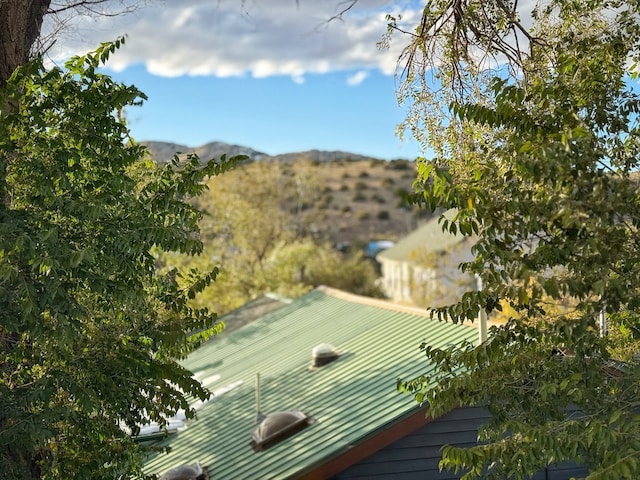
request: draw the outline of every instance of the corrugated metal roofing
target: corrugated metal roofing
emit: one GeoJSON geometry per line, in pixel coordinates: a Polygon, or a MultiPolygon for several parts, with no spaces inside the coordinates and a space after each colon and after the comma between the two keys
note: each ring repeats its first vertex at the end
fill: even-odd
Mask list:
{"type": "Polygon", "coordinates": [[[187,429],[165,439],[160,445],[171,446],[170,454],[159,454],[147,461],[146,472],[160,474],[173,467],[198,461],[208,468],[212,479],[277,479],[294,478],[332,458],[418,409],[413,399],[396,391],[395,384],[398,377],[411,378],[429,370],[419,350],[422,341],[439,346],[458,344],[464,340],[474,341],[478,334],[476,328],[439,322],[422,315],[387,308],[383,302],[367,302],[360,297],[337,295],[329,289],[316,289],[310,293],[238,330],[207,343],[185,360],[184,365],[192,371],[212,390],[226,391],[205,404],[198,412],[198,419],[190,422],[187,429]],[[312,425],[263,452],[254,452],[250,445],[251,435],[255,427],[255,377],[258,372],[261,378],[260,399],[263,414],[296,408],[315,419],[312,425]],[[340,359],[314,370],[309,369],[312,347],[323,342],[331,343],[341,354],[340,359]]]}
{"type": "MultiPolygon", "coordinates": [[[[392,247],[381,252],[375,258],[379,259],[400,261],[410,261],[412,256],[416,251],[431,252],[443,251],[463,241],[465,237],[459,233],[456,235],[443,231],[440,220],[440,214],[428,222],[402,239],[392,247]]],[[[452,220],[457,213],[457,209],[451,209],[441,214],[448,220],[452,220]]]]}

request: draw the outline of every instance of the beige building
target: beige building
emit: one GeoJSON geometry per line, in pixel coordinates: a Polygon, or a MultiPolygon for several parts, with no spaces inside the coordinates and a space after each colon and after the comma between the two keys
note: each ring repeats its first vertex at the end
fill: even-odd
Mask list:
{"type": "MultiPolygon", "coordinates": [[[[454,303],[464,291],[474,288],[474,279],[458,270],[459,264],[474,259],[471,250],[473,240],[460,234],[455,235],[443,231],[439,215],[428,222],[401,240],[392,247],[379,253],[376,257],[381,266],[382,286],[388,297],[395,302],[423,307],[436,307],[454,303]]],[[[441,214],[450,221],[457,212],[452,209],[441,214]]]]}

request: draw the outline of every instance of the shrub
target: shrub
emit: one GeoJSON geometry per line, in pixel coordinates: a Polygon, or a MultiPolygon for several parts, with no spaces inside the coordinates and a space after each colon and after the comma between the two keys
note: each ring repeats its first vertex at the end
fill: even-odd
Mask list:
{"type": "Polygon", "coordinates": [[[411,162],[407,160],[400,159],[396,159],[388,162],[385,168],[387,169],[394,170],[407,170],[411,168],[411,162]]]}
{"type": "Polygon", "coordinates": [[[362,192],[358,191],[353,195],[352,200],[356,202],[361,202],[366,200],[366,197],[362,192]]]}
{"type": "Polygon", "coordinates": [[[378,192],[371,197],[372,199],[373,200],[381,204],[385,204],[386,203],[386,199],[381,195],[378,192]]]}

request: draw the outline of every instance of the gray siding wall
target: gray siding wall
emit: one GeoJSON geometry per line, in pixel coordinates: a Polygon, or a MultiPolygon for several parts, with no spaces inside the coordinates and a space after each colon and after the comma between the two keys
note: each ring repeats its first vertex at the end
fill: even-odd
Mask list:
{"type": "MultiPolygon", "coordinates": [[[[458,480],[463,473],[456,474],[451,471],[439,471],[438,464],[441,458],[440,448],[444,445],[454,445],[460,447],[476,445],[478,427],[488,419],[488,413],[484,408],[476,407],[474,408],[460,408],[431,422],[420,429],[377,452],[360,462],[353,465],[333,478],[333,480],[362,480],[366,479],[385,480],[458,480]]],[[[586,476],[586,469],[564,464],[556,467],[551,467],[535,475],[531,480],[567,480],[575,476],[586,476]]]]}

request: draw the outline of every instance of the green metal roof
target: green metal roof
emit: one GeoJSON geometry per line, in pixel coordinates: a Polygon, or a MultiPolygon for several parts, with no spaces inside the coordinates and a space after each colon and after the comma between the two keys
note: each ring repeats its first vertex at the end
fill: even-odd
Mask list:
{"type": "Polygon", "coordinates": [[[477,330],[471,327],[440,322],[406,309],[402,311],[388,303],[349,295],[321,287],[237,330],[210,341],[188,357],[183,363],[211,390],[222,392],[198,410],[198,419],[190,421],[186,429],[163,440],[160,445],[171,446],[170,454],[157,454],[146,463],[146,473],[160,474],[178,465],[196,462],[208,467],[212,479],[276,479],[294,478],[338,455],[415,411],[418,407],[411,396],[397,392],[395,386],[398,377],[413,378],[429,369],[418,348],[422,340],[439,347],[477,339],[477,330]],[[265,414],[296,409],[312,417],[315,422],[293,436],[262,452],[254,452],[250,445],[252,433],[256,426],[255,379],[257,372],[261,377],[260,399],[261,411],[265,414]],[[316,369],[310,369],[312,347],[323,342],[332,344],[341,354],[338,360],[316,369]]]}
{"type": "Polygon", "coordinates": [[[384,250],[375,257],[378,259],[401,261],[411,261],[412,255],[419,251],[424,252],[435,252],[444,251],[466,239],[459,231],[456,235],[442,231],[442,225],[439,219],[443,216],[448,220],[452,220],[457,213],[457,209],[451,209],[446,211],[441,215],[438,215],[402,239],[392,247],[384,250]]]}

